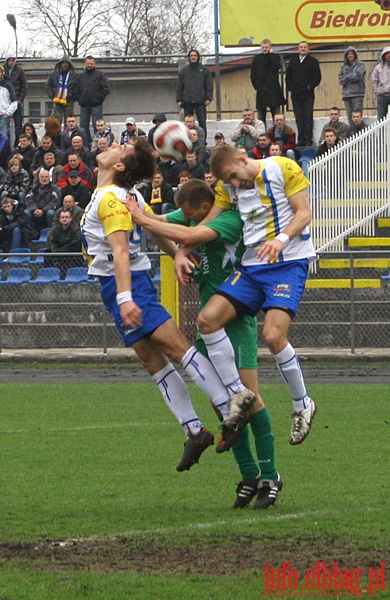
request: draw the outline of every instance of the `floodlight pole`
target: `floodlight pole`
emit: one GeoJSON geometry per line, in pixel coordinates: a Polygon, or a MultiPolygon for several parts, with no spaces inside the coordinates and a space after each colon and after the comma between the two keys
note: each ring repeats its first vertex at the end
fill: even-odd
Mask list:
{"type": "Polygon", "coordinates": [[[221,120],[221,98],[220,61],[219,50],[220,52],[219,43],[219,11],[218,0],[214,0],[214,33],[215,55],[215,84],[216,92],[215,96],[216,100],[216,116],[217,120],[221,120]]]}
{"type": "Polygon", "coordinates": [[[18,47],[17,28],[16,19],[14,15],[12,14],[8,14],[7,13],[6,18],[10,26],[13,28],[15,36],[15,58],[17,58],[18,54],[18,47]]]}

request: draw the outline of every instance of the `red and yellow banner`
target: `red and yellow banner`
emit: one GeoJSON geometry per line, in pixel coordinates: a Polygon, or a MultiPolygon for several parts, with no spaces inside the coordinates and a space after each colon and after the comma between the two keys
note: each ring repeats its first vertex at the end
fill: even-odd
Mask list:
{"type": "Polygon", "coordinates": [[[220,0],[220,18],[221,46],[242,46],[259,45],[262,39],[267,38],[275,44],[295,44],[302,40],[315,43],[345,42],[379,40],[388,40],[390,36],[390,2],[384,1],[378,3],[372,0],[247,0],[220,0]]]}

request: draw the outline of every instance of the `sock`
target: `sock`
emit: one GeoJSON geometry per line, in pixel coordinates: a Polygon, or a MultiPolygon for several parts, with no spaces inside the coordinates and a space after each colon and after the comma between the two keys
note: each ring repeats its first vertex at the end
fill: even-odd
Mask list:
{"type": "Polygon", "coordinates": [[[254,457],[250,446],[249,435],[249,428],[247,425],[241,432],[238,442],[232,447],[232,451],[240,472],[243,481],[248,481],[254,479],[259,476],[259,467],[254,457]]]}
{"type": "Polygon", "coordinates": [[[255,441],[256,452],[260,467],[262,479],[270,479],[275,481],[277,478],[277,472],[275,468],[274,455],[274,437],[272,432],[270,419],[268,409],[266,407],[255,413],[251,414],[250,424],[255,441]]]}
{"type": "Polygon", "coordinates": [[[229,407],[229,393],[219,377],[210,361],[199,352],[195,347],[191,347],[184,356],[181,361],[181,366],[190,378],[211,400],[218,409],[224,418],[228,417],[230,412],[229,407]]]}
{"type": "Polygon", "coordinates": [[[207,349],[208,355],[223,383],[232,393],[236,393],[246,389],[242,383],[236,366],[234,350],[232,345],[224,329],[221,329],[211,334],[201,334],[207,349]]]}
{"type": "Polygon", "coordinates": [[[170,363],[153,376],[153,379],[157,385],[168,407],[180,423],[187,435],[197,435],[202,427],[202,425],[194,409],[188,394],[187,388],[183,380],[172,364],[170,363]]]}
{"type": "Polygon", "coordinates": [[[298,358],[293,347],[288,343],[285,349],[274,356],[279,370],[286,384],[292,398],[294,410],[299,412],[306,408],[309,404],[309,399],[307,394],[303,377],[298,358]]]}

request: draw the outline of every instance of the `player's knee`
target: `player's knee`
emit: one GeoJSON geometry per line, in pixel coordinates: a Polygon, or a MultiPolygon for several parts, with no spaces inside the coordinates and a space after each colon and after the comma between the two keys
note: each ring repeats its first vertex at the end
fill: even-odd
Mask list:
{"type": "Polygon", "coordinates": [[[216,330],[213,326],[213,321],[207,313],[206,311],[203,311],[198,315],[197,322],[200,332],[203,334],[207,334],[212,333],[216,330]]]}
{"type": "Polygon", "coordinates": [[[270,328],[263,331],[263,336],[267,346],[272,354],[276,354],[280,352],[284,348],[286,344],[284,338],[281,333],[277,328],[270,328]]]}

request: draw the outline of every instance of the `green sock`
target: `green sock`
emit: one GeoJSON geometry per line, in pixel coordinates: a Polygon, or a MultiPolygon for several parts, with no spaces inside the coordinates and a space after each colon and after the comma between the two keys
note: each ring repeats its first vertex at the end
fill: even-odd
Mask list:
{"type": "Polygon", "coordinates": [[[254,479],[259,475],[259,467],[254,457],[250,446],[249,437],[249,428],[247,425],[242,432],[237,443],[231,448],[242,477],[243,482],[254,479]]]}
{"type": "Polygon", "coordinates": [[[275,468],[274,455],[274,437],[272,432],[270,419],[268,410],[266,407],[255,413],[251,414],[250,424],[255,441],[256,452],[261,471],[261,478],[274,480],[277,479],[277,472],[275,468]]]}

